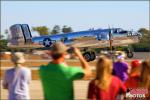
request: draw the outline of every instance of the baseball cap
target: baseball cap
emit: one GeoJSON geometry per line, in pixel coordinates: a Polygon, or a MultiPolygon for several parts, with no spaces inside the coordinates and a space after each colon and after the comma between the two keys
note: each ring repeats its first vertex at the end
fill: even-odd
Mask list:
{"type": "Polygon", "coordinates": [[[119,55],[118,54],[117,59],[120,60],[124,59],[124,56],[123,55],[119,55]]]}
{"type": "Polygon", "coordinates": [[[139,60],[135,60],[131,61],[131,67],[135,68],[136,67],[140,67],[141,61],[139,60]]]}
{"type": "Polygon", "coordinates": [[[25,61],[24,54],[21,52],[15,52],[14,54],[13,52],[11,58],[12,62],[17,63],[24,63],[25,61]]]}
{"type": "Polygon", "coordinates": [[[53,53],[63,53],[67,52],[68,48],[64,43],[60,42],[55,42],[52,47],[51,50],[53,53]]]}

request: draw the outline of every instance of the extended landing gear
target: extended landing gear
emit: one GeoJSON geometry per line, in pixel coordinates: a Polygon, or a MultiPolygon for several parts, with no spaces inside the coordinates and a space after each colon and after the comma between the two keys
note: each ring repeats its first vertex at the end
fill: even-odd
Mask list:
{"type": "Polygon", "coordinates": [[[127,52],[127,56],[128,58],[132,58],[134,55],[134,53],[128,48],[127,52]]]}
{"type": "Polygon", "coordinates": [[[128,58],[132,58],[134,56],[133,52],[129,51],[131,52],[127,52],[127,56],[128,58]]]}
{"type": "Polygon", "coordinates": [[[96,55],[95,52],[91,51],[86,51],[88,52],[83,53],[83,56],[86,60],[87,61],[89,62],[95,60],[96,59],[96,55]]]}

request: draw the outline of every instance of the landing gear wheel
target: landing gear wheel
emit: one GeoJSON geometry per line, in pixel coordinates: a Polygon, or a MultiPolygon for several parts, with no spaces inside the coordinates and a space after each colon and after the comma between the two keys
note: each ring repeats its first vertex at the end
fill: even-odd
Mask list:
{"type": "Polygon", "coordinates": [[[50,38],[45,38],[43,41],[43,45],[46,47],[50,47],[52,44],[52,42],[50,38]]]}
{"type": "Polygon", "coordinates": [[[83,57],[87,60],[85,61],[89,61],[87,62],[91,61],[91,56],[90,52],[85,52],[83,55],[83,57]]]}
{"type": "Polygon", "coordinates": [[[132,58],[134,56],[133,52],[128,52],[127,55],[128,58],[132,58]]]}
{"type": "Polygon", "coordinates": [[[96,59],[96,57],[95,52],[90,52],[91,57],[90,61],[92,61],[96,59]]]}

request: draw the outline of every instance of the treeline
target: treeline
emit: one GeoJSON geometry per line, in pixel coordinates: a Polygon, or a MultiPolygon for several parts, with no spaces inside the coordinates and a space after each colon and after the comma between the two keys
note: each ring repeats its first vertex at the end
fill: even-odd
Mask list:
{"type": "Polygon", "coordinates": [[[125,46],[119,46],[114,49],[118,50],[122,50],[124,51],[128,50],[129,47],[132,51],[137,52],[150,52],[150,30],[143,28],[141,28],[137,31],[143,35],[141,37],[139,43],[132,44],[127,47],[125,46]]]}
{"type": "Polygon", "coordinates": [[[49,28],[45,26],[42,26],[32,27],[32,31],[35,31],[39,33],[39,35],[42,35],[40,36],[45,35],[55,34],[62,33],[66,33],[73,32],[72,28],[65,25],[61,28],[59,25],[55,25],[52,29],[52,30],[49,28]]]}
{"type": "Polygon", "coordinates": [[[142,29],[139,29],[138,33],[139,31],[142,35],[142,36],[139,43],[133,44],[130,46],[132,47],[134,51],[139,52],[146,51],[144,52],[149,52],[150,50],[150,30],[144,28],[140,28],[142,29]]]}

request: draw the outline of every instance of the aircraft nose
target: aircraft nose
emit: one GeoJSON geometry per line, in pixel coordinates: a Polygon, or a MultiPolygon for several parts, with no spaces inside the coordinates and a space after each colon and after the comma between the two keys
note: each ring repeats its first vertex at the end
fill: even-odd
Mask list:
{"type": "Polygon", "coordinates": [[[137,31],[138,35],[142,36],[142,35],[139,31],[138,33],[137,31]]]}
{"type": "Polygon", "coordinates": [[[142,38],[140,37],[142,37],[142,34],[138,32],[137,31],[138,37],[142,38]]]}
{"type": "Polygon", "coordinates": [[[133,31],[130,33],[134,36],[141,36],[141,33],[133,31]]]}

